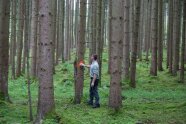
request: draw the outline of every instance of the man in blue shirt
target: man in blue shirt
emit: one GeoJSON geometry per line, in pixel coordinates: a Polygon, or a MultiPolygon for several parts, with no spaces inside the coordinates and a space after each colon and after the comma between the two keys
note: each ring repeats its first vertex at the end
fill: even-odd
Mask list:
{"type": "Polygon", "coordinates": [[[91,77],[90,86],[90,91],[89,89],[90,95],[90,100],[88,102],[89,105],[93,105],[93,108],[97,108],[100,107],[99,100],[98,88],[99,76],[99,66],[97,60],[97,55],[92,55],[91,60],[92,61],[91,65],[86,65],[82,64],[80,65],[88,68],[90,68],[90,79],[91,77]],[[95,97],[95,104],[93,104],[93,101],[95,97]]]}

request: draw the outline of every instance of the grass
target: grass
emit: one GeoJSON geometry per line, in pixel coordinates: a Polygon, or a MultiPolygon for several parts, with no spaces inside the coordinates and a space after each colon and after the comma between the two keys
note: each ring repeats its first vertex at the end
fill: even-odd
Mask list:
{"type": "MultiPolygon", "coordinates": [[[[108,107],[109,87],[109,76],[107,73],[108,59],[108,55],[106,49],[103,56],[103,70],[101,86],[99,90],[101,101],[101,108],[97,109],[93,109],[89,106],[85,105],[89,95],[89,81],[88,70],[85,70],[84,92],[84,96],[81,104],[77,105],[73,104],[74,91],[73,70],[73,66],[72,61],[63,64],[59,64],[56,68],[56,73],[54,76],[55,98],[56,108],[56,113],[58,117],[52,116],[48,118],[43,121],[44,124],[55,124],[59,123],[64,124],[133,124],[137,123],[152,124],[186,124],[186,84],[178,83],[178,77],[174,77],[169,74],[167,69],[161,72],[158,72],[158,76],[154,77],[149,75],[149,66],[148,62],[142,61],[138,62],[137,67],[137,88],[135,89],[130,88],[127,81],[122,81],[122,90],[123,106],[120,110],[116,112],[108,107]]],[[[25,77],[21,77],[16,80],[9,80],[9,92],[12,104],[0,101],[0,124],[21,124],[30,123],[28,117],[28,105],[27,86],[25,77]]],[[[36,115],[37,103],[38,81],[33,81],[31,85],[32,98],[33,102],[33,110],[34,116],[36,115]]],[[[86,62],[88,62],[88,54],[86,54],[86,62]]]]}

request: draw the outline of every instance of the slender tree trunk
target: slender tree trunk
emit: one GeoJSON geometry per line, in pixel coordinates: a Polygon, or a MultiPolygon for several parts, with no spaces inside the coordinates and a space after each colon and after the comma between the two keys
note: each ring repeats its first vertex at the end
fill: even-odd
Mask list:
{"type": "MultiPolygon", "coordinates": [[[[77,0],[76,3],[76,8],[75,21],[75,46],[77,49],[78,36],[78,32],[79,28],[78,30],[79,18],[79,0],[77,0]]],[[[76,52],[76,54],[77,54],[77,53],[76,52]]]]}
{"type": "Polygon", "coordinates": [[[163,17],[164,19],[163,8],[163,0],[158,0],[158,69],[159,71],[163,71],[163,65],[162,67],[163,57],[163,38],[164,27],[163,23],[164,25],[163,17]]]}
{"type": "Polygon", "coordinates": [[[8,78],[9,56],[9,28],[10,12],[10,0],[1,0],[0,3],[0,35],[0,99],[7,101],[9,101],[8,86],[8,78]]]}
{"type": "Polygon", "coordinates": [[[123,45],[123,73],[124,79],[128,79],[129,77],[129,72],[130,58],[129,60],[130,54],[129,50],[130,48],[129,40],[130,38],[129,23],[130,23],[129,20],[130,10],[129,12],[130,8],[130,0],[124,0],[124,30],[123,45]]]}
{"type": "Polygon", "coordinates": [[[109,45],[108,48],[109,46],[108,51],[108,74],[110,74],[111,68],[111,18],[112,14],[111,16],[112,12],[112,9],[111,0],[109,0],[108,5],[109,6],[108,9],[109,9],[108,12],[108,40],[109,44],[108,42],[109,45]]]}
{"type": "Polygon", "coordinates": [[[149,53],[151,38],[151,15],[152,17],[151,13],[152,9],[151,11],[152,5],[152,0],[149,0],[148,3],[148,30],[147,43],[146,56],[146,61],[150,60],[149,59],[149,53]]]}
{"type": "Polygon", "coordinates": [[[12,3],[12,25],[11,29],[12,31],[12,35],[11,39],[12,45],[11,50],[12,48],[11,53],[12,51],[12,57],[11,55],[12,59],[11,68],[12,75],[12,79],[15,79],[15,62],[16,48],[16,7],[17,9],[16,5],[17,7],[16,0],[13,0],[12,3]]]}
{"type": "Polygon", "coordinates": [[[132,17],[133,15],[132,20],[133,18],[132,29],[133,30],[132,33],[133,33],[132,36],[133,37],[132,40],[133,38],[132,42],[131,57],[131,66],[130,70],[131,68],[130,73],[130,86],[134,88],[136,87],[136,66],[137,56],[137,52],[138,36],[139,27],[140,13],[140,0],[134,0],[132,5],[133,5],[134,8],[132,12],[132,17]]]}
{"type": "Polygon", "coordinates": [[[97,4],[96,0],[93,0],[93,9],[92,7],[93,11],[93,14],[92,12],[93,16],[93,22],[92,20],[93,24],[93,36],[92,47],[92,51],[91,55],[92,55],[97,53],[96,49],[97,51],[96,46],[97,46],[96,37],[96,29],[97,19],[97,15],[96,17],[97,13],[96,14],[97,10],[97,4]]]}
{"type": "Polygon", "coordinates": [[[177,75],[177,72],[179,68],[179,51],[180,45],[179,47],[180,41],[180,1],[178,0],[173,0],[174,4],[173,2],[173,62],[172,73],[174,76],[177,75]]]}
{"type": "Polygon", "coordinates": [[[31,29],[31,21],[29,19],[31,15],[32,17],[31,13],[32,9],[31,6],[31,2],[33,1],[29,2],[31,1],[27,2],[26,1],[25,7],[26,5],[26,16],[25,31],[25,48],[26,60],[25,64],[26,62],[26,68],[27,78],[28,88],[27,86],[28,92],[28,103],[29,113],[29,117],[30,121],[34,121],[33,120],[32,104],[31,91],[30,84],[31,84],[29,68],[30,64],[29,66],[29,54],[30,38],[32,37],[29,37],[29,32],[31,29]]]}
{"type": "Polygon", "coordinates": [[[168,39],[167,43],[168,41],[168,45],[169,59],[168,57],[169,65],[169,72],[172,73],[172,67],[173,55],[173,51],[172,53],[173,49],[172,51],[173,45],[173,0],[169,0],[169,11],[168,9],[169,13],[169,15],[168,19],[169,17],[168,22],[168,37],[167,35],[168,39]]]}
{"type": "Polygon", "coordinates": [[[158,1],[156,0],[152,0],[151,15],[152,15],[151,20],[151,35],[152,51],[151,66],[150,70],[150,74],[154,76],[157,76],[157,41],[158,37],[157,36],[158,30],[157,25],[158,27],[158,19],[157,21],[158,13],[158,1]]]}
{"type": "Polygon", "coordinates": [[[31,24],[31,32],[30,37],[31,35],[30,42],[31,58],[31,62],[30,75],[31,77],[35,77],[36,75],[36,67],[37,63],[36,65],[37,55],[37,30],[38,24],[37,26],[38,22],[38,0],[32,0],[32,9],[31,24]]]}
{"type": "MultiPolygon", "coordinates": [[[[97,26],[96,30],[97,28],[96,34],[97,32],[96,37],[97,41],[95,41],[99,44],[97,45],[98,47],[98,54],[97,52],[98,56],[99,69],[99,73],[101,76],[102,63],[102,59],[103,45],[103,40],[101,34],[102,36],[102,17],[101,19],[102,15],[102,0],[97,0],[97,26]]],[[[101,86],[101,77],[100,75],[99,83],[101,86]]]]}
{"type": "MultiPolygon", "coordinates": [[[[80,15],[79,32],[79,37],[77,47],[77,61],[79,64],[79,62],[84,60],[85,48],[85,34],[86,18],[86,0],[80,0],[80,15]]],[[[83,94],[83,86],[84,76],[84,72],[82,68],[80,66],[77,70],[77,75],[75,83],[75,96],[74,101],[76,104],[80,104],[81,102],[81,98],[83,94]]]]}
{"type": "Polygon", "coordinates": [[[53,37],[53,25],[52,21],[53,19],[52,2],[54,1],[46,0],[40,0],[39,3],[39,7],[40,27],[40,33],[39,40],[40,38],[39,45],[39,66],[38,71],[39,83],[39,87],[38,106],[37,117],[36,122],[40,122],[40,120],[44,118],[47,114],[53,111],[54,111],[55,106],[54,99],[54,95],[53,76],[53,49],[54,41],[52,41],[53,37]]]}
{"type": "Polygon", "coordinates": [[[183,21],[182,36],[182,47],[181,54],[182,52],[181,57],[181,66],[180,77],[180,81],[183,82],[184,82],[184,64],[186,60],[184,60],[185,54],[185,48],[186,34],[186,0],[184,0],[183,3],[184,4],[183,11],[183,21]]]}
{"type": "Polygon", "coordinates": [[[122,105],[121,92],[121,74],[122,68],[121,70],[122,54],[123,36],[123,15],[124,17],[123,11],[124,13],[123,6],[123,0],[110,0],[110,8],[111,18],[110,22],[111,28],[110,32],[111,36],[110,35],[110,40],[111,48],[110,46],[111,59],[110,61],[112,65],[111,67],[110,74],[111,72],[110,89],[109,102],[109,106],[115,109],[119,109],[122,105]]]}
{"type": "Polygon", "coordinates": [[[17,45],[16,43],[17,49],[17,62],[16,75],[18,78],[21,74],[21,67],[22,57],[23,41],[23,37],[24,31],[23,33],[24,29],[23,31],[24,27],[24,10],[25,12],[24,8],[25,0],[19,0],[18,3],[19,3],[18,12],[18,19],[17,23],[18,21],[17,25],[18,29],[17,30],[17,36],[16,34],[17,40],[17,45]]]}
{"type": "Polygon", "coordinates": [[[70,5],[69,4],[69,0],[66,0],[66,23],[65,38],[65,42],[64,53],[64,57],[65,61],[69,60],[69,53],[70,55],[69,51],[69,47],[70,39],[69,30],[70,26],[69,19],[69,14],[70,8],[69,10],[70,5]]]}

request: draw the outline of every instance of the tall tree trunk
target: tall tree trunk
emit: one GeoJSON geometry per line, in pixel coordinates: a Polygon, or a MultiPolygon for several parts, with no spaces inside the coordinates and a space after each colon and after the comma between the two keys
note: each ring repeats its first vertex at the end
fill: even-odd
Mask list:
{"type": "Polygon", "coordinates": [[[163,8],[163,0],[158,0],[158,69],[159,71],[163,71],[163,65],[162,67],[163,57],[163,38],[164,27],[163,23],[164,25],[163,17],[164,19],[163,8]]]}
{"type": "Polygon", "coordinates": [[[146,61],[150,60],[149,59],[149,53],[151,38],[151,15],[152,17],[151,13],[152,9],[151,10],[152,6],[152,0],[149,0],[148,3],[148,30],[147,39],[147,43],[146,47],[147,45],[146,54],[146,61]]]}
{"type": "MultiPolygon", "coordinates": [[[[97,26],[96,30],[97,28],[96,34],[97,32],[96,36],[96,40],[98,41],[95,41],[99,44],[97,45],[98,47],[98,53],[97,51],[98,56],[99,70],[100,76],[101,74],[102,64],[102,59],[103,45],[103,40],[101,35],[103,35],[102,32],[102,0],[97,0],[97,26]]],[[[101,76],[100,77],[99,82],[101,85],[101,76]]]]}
{"type": "Polygon", "coordinates": [[[9,101],[8,86],[8,78],[9,56],[9,27],[10,11],[10,0],[1,0],[0,3],[0,35],[0,99],[7,101],[9,101]]]}
{"type": "Polygon", "coordinates": [[[11,24],[12,28],[11,26],[12,34],[11,32],[12,36],[11,39],[12,45],[11,49],[13,49],[11,51],[12,53],[11,56],[12,54],[11,58],[12,56],[11,69],[12,75],[12,79],[15,79],[15,62],[16,48],[16,7],[17,9],[16,5],[17,7],[16,0],[13,0],[12,3],[12,26],[11,24]]]}
{"type": "Polygon", "coordinates": [[[39,3],[39,7],[40,27],[40,33],[39,40],[40,38],[39,45],[39,66],[38,71],[39,83],[39,87],[38,106],[37,117],[36,122],[38,122],[45,117],[48,113],[53,111],[55,106],[54,101],[54,95],[53,76],[53,49],[54,41],[52,41],[53,37],[53,24],[52,22],[53,18],[52,3],[50,3],[54,1],[48,0],[40,0],[39,3]]]}
{"type": "Polygon", "coordinates": [[[31,31],[30,38],[31,36],[30,40],[30,44],[31,56],[31,62],[30,75],[31,77],[35,77],[36,75],[36,68],[37,62],[36,64],[37,56],[37,30],[38,24],[37,26],[38,22],[38,0],[32,0],[32,9],[31,24],[31,31]]]}
{"type": "Polygon", "coordinates": [[[61,15],[62,20],[61,24],[62,22],[61,27],[61,34],[57,34],[60,35],[61,35],[61,41],[62,39],[61,43],[62,41],[62,45],[61,56],[62,62],[64,62],[64,39],[65,41],[64,37],[65,38],[64,34],[65,30],[65,0],[62,0],[62,8],[61,12],[62,10],[61,15]]]}
{"type": "Polygon", "coordinates": [[[173,62],[172,73],[174,76],[177,75],[177,72],[179,68],[179,51],[180,45],[179,47],[180,41],[180,19],[181,21],[180,16],[180,1],[178,0],[173,0],[174,4],[173,2],[173,62]]]}
{"type": "Polygon", "coordinates": [[[140,13],[140,0],[133,0],[132,3],[133,1],[132,8],[133,6],[132,17],[133,20],[132,25],[132,42],[131,57],[131,61],[130,76],[130,86],[134,88],[136,87],[136,66],[137,56],[137,52],[138,36],[139,27],[140,13]]]}
{"type": "Polygon", "coordinates": [[[89,0],[89,5],[88,10],[89,8],[88,12],[89,10],[88,14],[89,20],[89,42],[88,40],[89,44],[89,56],[90,58],[93,52],[92,50],[93,46],[93,0],[89,0]]]}
{"type": "Polygon", "coordinates": [[[96,0],[93,0],[93,9],[92,7],[93,11],[93,14],[92,12],[93,16],[93,22],[92,20],[93,26],[93,36],[92,47],[92,51],[91,55],[95,54],[97,53],[96,49],[97,51],[96,47],[97,45],[96,38],[96,30],[97,18],[96,20],[97,16],[95,15],[97,15],[96,11],[97,13],[97,4],[96,0]]]}
{"type": "Polygon", "coordinates": [[[30,84],[31,84],[29,68],[30,68],[29,65],[30,67],[29,62],[29,51],[30,41],[29,41],[31,37],[29,37],[29,32],[31,29],[31,23],[30,16],[32,16],[31,14],[32,10],[31,5],[32,1],[27,2],[25,3],[26,9],[26,16],[25,31],[25,48],[26,60],[25,64],[26,62],[26,70],[27,80],[28,88],[27,86],[28,92],[28,103],[29,113],[29,117],[30,121],[33,121],[32,105],[31,91],[30,84]]]}
{"type": "Polygon", "coordinates": [[[17,45],[16,43],[17,49],[17,64],[16,71],[16,75],[18,78],[21,74],[21,67],[22,57],[23,41],[23,37],[24,31],[23,33],[24,29],[23,31],[24,27],[24,10],[25,12],[24,8],[25,0],[19,0],[18,3],[19,3],[18,12],[18,19],[17,23],[18,21],[17,25],[18,29],[17,30],[17,36],[16,34],[17,40],[17,45]]]}
{"type": "Polygon", "coordinates": [[[124,36],[123,40],[124,38],[123,43],[123,73],[124,79],[128,79],[129,78],[129,74],[130,58],[130,51],[129,53],[130,46],[129,42],[130,38],[129,23],[129,19],[130,11],[129,12],[130,8],[130,0],[124,0],[124,36]]]}
{"type": "Polygon", "coordinates": [[[168,49],[169,55],[167,59],[169,62],[168,66],[169,64],[169,72],[172,73],[172,69],[173,55],[173,51],[172,53],[173,49],[172,51],[173,45],[173,0],[169,0],[169,8],[168,13],[169,11],[169,15],[168,19],[169,17],[168,22],[168,34],[167,35],[168,39],[167,43],[168,41],[168,49]]]}
{"type": "MultiPolygon", "coordinates": [[[[79,62],[84,60],[85,48],[85,34],[86,18],[86,0],[80,0],[80,14],[79,31],[79,37],[77,47],[77,61],[79,64],[79,62]]],[[[84,76],[84,72],[82,68],[80,66],[77,70],[77,74],[75,84],[75,96],[74,100],[76,101],[73,101],[77,104],[81,103],[81,98],[83,94],[83,86],[84,76]]]]}
{"type": "Polygon", "coordinates": [[[64,51],[64,57],[65,61],[69,60],[69,53],[70,55],[69,51],[69,47],[70,39],[69,30],[70,26],[69,19],[69,13],[70,9],[69,0],[66,0],[66,23],[65,38],[65,42],[64,46],[65,44],[64,51]]]}
{"type": "Polygon", "coordinates": [[[158,19],[157,21],[158,13],[158,1],[156,0],[152,0],[151,15],[152,15],[151,20],[151,35],[152,51],[151,66],[150,70],[150,74],[154,76],[157,76],[157,41],[158,37],[157,36],[158,30],[157,25],[158,27],[158,19]]]}
{"type": "Polygon", "coordinates": [[[180,77],[180,81],[183,82],[184,82],[184,64],[186,60],[184,60],[185,54],[185,48],[186,34],[186,0],[184,0],[183,3],[184,4],[183,11],[183,21],[182,36],[182,46],[181,44],[182,47],[181,54],[182,52],[181,57],[181,66],[180,77]]]}
{"type": "Polygon", "coordinates": [[[110,38],[111,50],[110,48],[111,59],[110,61],[112,65],[111,67],[110,74],[111,72],[110,86],[109,105],[111,107],[115,109],[117,109],[121,107],[122,106],[121,91],[121,68],[122,54],[123,36],[123,15],[124,17],[123,10],[123,0],[110,0],[110,6],[111,18],[110,23],[111,27],[110,34],[111,34],[110,38]]]}
{"type": "MultiPolygon", "coordinates": [[[[78,30],[79,18],[79,0],[76,1],[76,6],[75,19],[75,31],[74,29],[75,35],[75,46],[77,49],[78,36],[78,32],[79,28],[78,30]]],[[[76,54],[77,54],[77,53],[76,52],[76,54]]]]}

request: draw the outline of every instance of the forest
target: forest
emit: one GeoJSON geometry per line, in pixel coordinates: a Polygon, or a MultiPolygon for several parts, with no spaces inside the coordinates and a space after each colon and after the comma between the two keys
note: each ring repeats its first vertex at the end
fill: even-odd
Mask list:
{"type": "Polygon", "coordinates": [[[106,124],[186,124],[186,81],[185,76],[186,66],[186,0],[0,0],[0,124],[106,124]]]}

